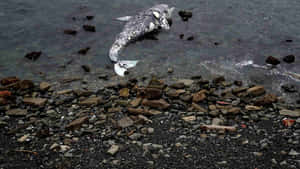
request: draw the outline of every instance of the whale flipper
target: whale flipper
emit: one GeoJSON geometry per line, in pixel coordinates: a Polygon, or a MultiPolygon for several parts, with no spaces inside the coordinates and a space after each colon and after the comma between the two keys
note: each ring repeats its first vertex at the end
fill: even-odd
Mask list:
{"type": "Polygon", "coordinates": [[[114,69],[117,75],[118,74],[120,76],[124,76],[126,73],[127,69],[134,67],[135,67],[138,62],[137,60],[125,60],[123,61],[118,61],[118,62],[114,64],[114,69]]]}
{"type": "Polygon", "coordinates": [[[129,21],[132,17],[133,16],[122,16],[124,17],[120,17],[116,18],[116,20],[125,22],[129,21]]]}

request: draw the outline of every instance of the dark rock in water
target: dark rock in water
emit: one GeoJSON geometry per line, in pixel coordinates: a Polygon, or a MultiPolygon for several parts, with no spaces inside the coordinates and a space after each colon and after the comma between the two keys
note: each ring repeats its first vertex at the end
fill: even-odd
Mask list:
{"type": "Polygon", "coordinates": [[[21,80],[16,77],[6,77],[8,78],[1,79],[0,83],[2,83],[0,84],[4,86],[9,85],[15,83],[20,81],[21,80]]]}
{"type": "Polygon", "coordinates": [[[85,55],[90,49],[90,47],[86,47],[86,48],[81,49],[78,51],[78,55],[79,54],[85,55]]]}
{"type": "Polygon", "coordinates": [[[25,55],[25,58],[35,61],[36,60],[41,56],[42,52],[40,51],[37,52],[35,51],[28,53],[25,55]]]}
{"type": "Polygon", "coordinates": [[[91,20],[95,17],[93,16],[90,15],[86,16],[87,20],[91,20]]]}
{"type": "Polygon", "coordinates": [[[110,77],[106,74],[100,74],[102,75],[98,75],[98,77],[99,79],[108,80],[109,78],[110,77]]]}
{"type": "Polygon", "coordinates": [[[64,29],[64,34],[72,35],[76,35],[77,33],[77,31],[76,30],[66,29],[65,31],[64,29]]]}
{"type": "Polygon", "coordinates": [[[91,32],[96,32],[96,30],[95,26],[89,25],[83,25],[83,29],[86,31],[91,32]]]}
{"type": "Polygon", "coordinates": [[[286,39],[288,40],[284,40],[289,43],[293,42],[294,41],[290,39],[286,39]]]}
{"type": "Polygon", "coordinates": [[[293,63],[295,60],[295,56],[293,55],[288,55],[284,57],[283,60],[284,61],[287,63],[293,63]]]}
{"type": "Polygon", "coordinates": [[[75,120],[68,124],[65,128],[69,130],[72,130],[80,128],[82,124],[88,121],[88,116],[84,116],[84,117],[79,118],[75,120]]]}
{"type": "Polygon", "coordinates": [[[84,71],[86,72],[90,72],[90,67],[87,65],[83,65],[81,66],[84,71]]]}
{"type": "Polygon", "coordinates": [[[19,87],[21,89],[31,89],[35,87],[34,83],[32,81],[28,80],[24,80],[20,82],[19,87]]]}
{"type": "Polygon", "coordinates": [[[186,39],[189,41],[191,41],[195,39],[193,38],[195,37],[191,36],[186,39]]]}
{"type": "Polygon", "coordinates": [[[183,21],[188,21],[188,19],[192,17],[192,12],[190,11],[182,10],[181,9],[178,13],[182,20],[183,21]]]}
{"type": "Polygon", "coordinates": [[[282,85],[281,88],[286,92],[292,93],[297,92],[297,90],[295,86],[290,84],[284,84],[286,85],[282,85]]]}
{"type": "Polygon", "coordinates": [[[172,26],[173,22],[171,18],[167,19],[169,25],[172,26]]]}
{"type": "Polygon", "coordinates": [[[179,36],[181,40],[182,39],[184,38],[184,34],[180,34],[179,36]]]}
{"type": "Polygon", "coordinates": [[[202,76],[200,75],[194,75],[196,76],[192,76],[191,79],[193,80],[197,80],[202,79],[202,76]]]}
{"type": "Polygon", "coordinates": [[[268,58],[267,56],[266,63],[273,65],[277,65],[280,64],[280,61],[276,58],[272,56],[269,56],[268,58]]]}
{"type": "Polygon", "coordinates": [[[243,84],[243,82],[241,81],[234,81],[234,84],[237,86],[242,86],[243,84]]]}
{"type": "Polygon", "coordinates": [[[213,83],[216,84],[220,83],[225,81],[225,80],[224,76],[218,76],[220,77],[215,77],[217,78],[213,79],[213,83]]]}
{"type": "Polygon", "coordinates": [[[218,42],[214,42],[215,47],[216,46],[220,45],[220,43],[218,42]]]}

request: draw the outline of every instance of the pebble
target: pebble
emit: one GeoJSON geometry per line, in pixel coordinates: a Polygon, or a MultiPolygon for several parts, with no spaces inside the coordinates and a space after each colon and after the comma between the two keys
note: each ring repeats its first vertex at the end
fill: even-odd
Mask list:
{"type": "Polygon", "coordinates": [[[115,155],[119,150],[119,146],[117,145],[113,145],[108,149],[107,153],[109,153],[111,155],[115,155]]]}

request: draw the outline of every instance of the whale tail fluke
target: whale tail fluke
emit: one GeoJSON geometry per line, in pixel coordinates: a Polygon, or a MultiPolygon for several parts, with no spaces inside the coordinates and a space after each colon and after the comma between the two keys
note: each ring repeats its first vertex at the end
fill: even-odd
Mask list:
{"type": "Polygon", "coordinates": [[[138,62],[138,60],[126,60],[122,61],[117,61],[114,65],[114,69],[115,71],[118,75],[123,77],[123,75],[124,77],[127,71],[127,69],[134,67],[135,67],[138,62]]]}

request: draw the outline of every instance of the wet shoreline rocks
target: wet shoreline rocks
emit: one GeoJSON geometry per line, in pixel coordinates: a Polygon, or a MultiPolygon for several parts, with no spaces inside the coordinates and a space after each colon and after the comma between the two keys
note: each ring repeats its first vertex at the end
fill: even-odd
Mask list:
{"type": "MultiPolygon", "coordinates": [[[[299,156],[300,124],[299,107],[286,104],[280,97],[273,94],[260,85],[245,86],[242,82],[231,82],[220,76],[210,81],[199,76],[188,79],[178,79],[171,83],[167,83],[163,80],[155,77],[145,78],[148,80],[131,79],[105,86],[97,91],[91,91],[84,89],[76,89],[71,87],[62,89],[55,87],[57,83],[43,82],[39,83],[14,77],[5,78],[1,80],[0,98],[2,99],[0,117],[1,136],[4,140],[0,147],[4,155],[0,155],[1,167],[8,168],[30,165],[31,168],[58,168],[62,166],[69,168],[76,166],[83,168],[118,168],[122,167],[133,168],[143,165],[154,168],[185,166],[198,167],[191,161],[202,162],[205,155],[207,163],[213,163],[215,168],[225,167],[236,168],[240,165],[244,167],[249,167],[249,160],[256,166],[262,166],[266,167],[280,163],[283,167],[292,168],[298,164],[296,160],[299,156]],[[165,162],[174,159],[184,160],[186,164],[165,162]],[[269,158],[268,153],[277,154],[274,158],[269,158]],[[220,156],[221,152],[229,156],[220,156]],[[82,160],[77,160],[78,156],[82,160]]],[[[209,168],[207,164],[202,164],[209,168]]],[[[92,82],[84,82],[88,84],[92,82]]]]}

